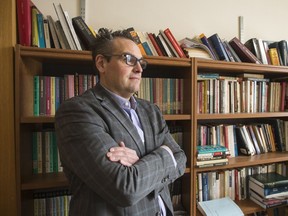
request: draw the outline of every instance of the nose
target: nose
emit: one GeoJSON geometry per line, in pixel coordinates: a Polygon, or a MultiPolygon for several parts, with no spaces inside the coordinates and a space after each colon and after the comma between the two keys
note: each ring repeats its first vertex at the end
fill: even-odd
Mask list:
{"type": "Polygon", "coordinates": [[[141,64],[140,65],[139,60],[134,67],[134,72],[140,73],[144,72],[143,71],[141,64]]]}

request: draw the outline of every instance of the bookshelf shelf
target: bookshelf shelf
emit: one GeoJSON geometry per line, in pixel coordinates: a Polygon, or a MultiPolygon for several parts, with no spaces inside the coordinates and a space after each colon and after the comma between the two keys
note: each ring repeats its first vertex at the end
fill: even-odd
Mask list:
{"type": "Polygon", "coordinates": [[[21,186],[21,190],[25,191],[26,190],[36,190],[53,188],[68,187],[68,182],[64,174],[62,173],[54,173],[50,174],[41,174],[35,175],[31,177],[28,179],[23,180],[21,186]]]}
{"type": "Polygon", "coordinates": [[[204,120],[219,119],[246,119],[257,118],[255,119],[264,118],[278,118],[287,117],[287,112],[266,112],[262,113],[256,112],[258,113],[237,113],[233,114],[229,113],[225,114],[197,114],[196,117],[198,121],[204,120]]]}

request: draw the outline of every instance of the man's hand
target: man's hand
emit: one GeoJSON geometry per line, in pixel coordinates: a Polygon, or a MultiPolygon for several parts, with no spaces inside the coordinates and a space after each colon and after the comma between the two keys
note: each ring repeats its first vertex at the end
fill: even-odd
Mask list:
{"type": "Polygon", "coordinates": [[[137,155],[135,150],[130,149],[126,147],[125,146],[124,142],[121,141],[119,144],[119,147],[115,147],[111,148],[107,154],[108,159],[113,162],[118,162],[125,166],[131,166],[139,160],[139,158],[137,155]]]}

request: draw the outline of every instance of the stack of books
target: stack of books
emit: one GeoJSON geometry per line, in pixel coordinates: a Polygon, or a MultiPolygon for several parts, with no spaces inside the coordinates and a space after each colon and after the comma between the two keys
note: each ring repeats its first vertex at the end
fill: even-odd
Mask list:
{"type": "Polygon", "coordinates": [[[286,205],[288,202],[288,177],[279,174],[274,172],[270,173],[265,173],[255,174],[249,177],[249,191],[250,199],[265,209],[278,206],[286,205]]]}
{"type": "Polygon", "coordinates": [[[197,158],[196,165],[199,167],[205,167],[223,165],[227,165],[228,163],[228,156],[230,156],[229,148],[228,150],[226,147],[219,145],[206,145],[204,146],[197,146],[197,158]]]}

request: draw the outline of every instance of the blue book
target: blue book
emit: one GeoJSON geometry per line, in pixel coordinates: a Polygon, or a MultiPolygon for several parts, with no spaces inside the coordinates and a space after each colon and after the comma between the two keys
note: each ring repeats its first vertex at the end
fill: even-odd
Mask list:
{"type": "Polygon", "coordinates": [[[282,175],[275,172],[270,172],[272,173],[265,173],[255,174],[250,176],[250,180],[252,181],[261,187],[266,188],[272,188],[279,187],[288,186],[288,177],[282,175]]]}
{"type": "Polygon", "coordinates": [[[38,15],[37,13],[37,19],[38,31],[39,47],[42,48],[46,48],[45,39],[44,32],[44,28],[43,15],[39,13],[38,15]]]}
{"type": "Polygon", "coordinates": [[[211,41],[213,46],[217,53],[219,57],[219,60],[230,61],[230,60],[225,50],[223,43],[217,33],[214,34],[207,39],[210,41],[211,41]]]}

